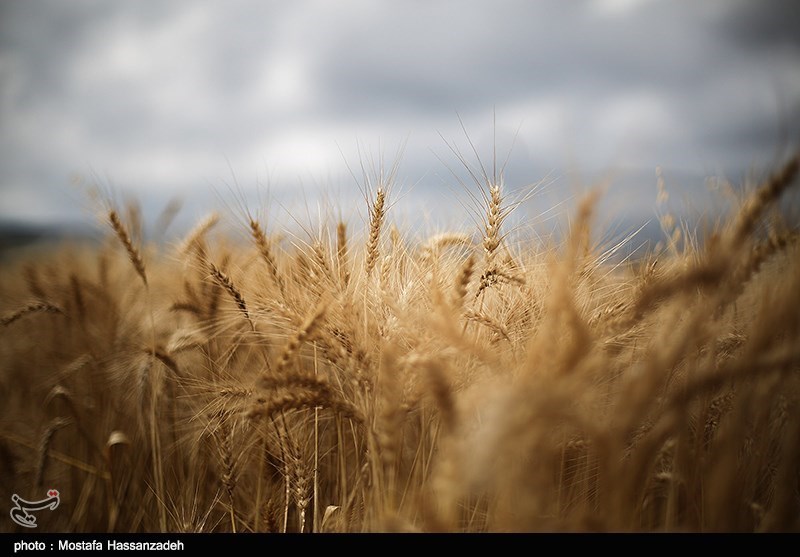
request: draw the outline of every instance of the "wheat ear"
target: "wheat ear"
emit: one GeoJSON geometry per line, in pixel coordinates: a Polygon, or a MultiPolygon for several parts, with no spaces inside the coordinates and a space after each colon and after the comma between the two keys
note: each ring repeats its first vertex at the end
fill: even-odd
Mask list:
{"type": "Polygon", "coordinates": [[[125,248],[129,258],[137,273],[141,278],[146,287],[148,285],[145,270],[145,266],[140,251],[135,247],[127,230],[124,226],[115,210],[111,210],[108,215],[110,224],[116,235],[125,248]]]}
{"type": "Polygon", "coordinates": [[[189,232],[179,247],[180,254],[185,257],[189,255],[191,251],[197,249],[201,259],[205,256],[202,245],[203,239],[210,229],[214,227],[219,221],[219,214],[212,212],[197,223],[193,229],[189,232]]]}
{"type": "Polygon", "coordinates": [[[277,287],[278,287],[282,297],[284,297],[285,287],[283,279],[279,272],[277,264],[269,242],[257,219],[249,218],[249,224],[251,236],[256,246],[258,251],[265,263],[272,279],[277,287]]]}
{"type": "Polygon", "coordinates": [[[729,244],[733,247],[738,247],[741,243],[752,231],[758,219],[766,208],[779,198],[784,191],[792,184],[800,169],[800,153],[796,153],[778,172],[771,175],[767,181],[762,185],[758,189],[739,213],[735,222],[729,244]]]}
{"type": "Polygon", "coordinates": [[[276,372],[280,372],[285,370],[295,353],[303,342],[307,340],[322,319],[327,309],[327,301],[323,300],[318,305],[316,309],[309,315],[301,326],[291,338],[284,348],[278,361],[276,372]]]}
{"type": "Polygon", "coordinates": [[[348,257],[347,236],[346,223],[340,220],[337,225],[337,260],[340,279],[343,285],[346,287],[350,279],[350,275],[348,257]]]}
{"type": "Polygon", "coordinates": [[[489,193],[490,193],[486,219],[484,227],[484,232],[483,245],[487,262],[491,261],[500,243],[500,226],[504,217],[502,209],[502,198],[500,184],[494,184],[489,187],[489,193]]]}
{"type": "Polygon", "coordinates": [[[0,321],[3,326],[7,326],[19,319],[29,314],[42,312],[64,314],[63,310],[59,307],[46,301],[35,301],[37,302],[32,302],[4,316],[0,321]]]}
{"type": "Polygon", "coordinates": [[[461,268],[455,284],[454,299],[452,304],[456,307],[460,307],[466,297],[468,286],[473,274],[475,259],[473,255],[470,255],[461,268]]]}
{"type": "Polygon", "coordinates": [[[385,213],[385,193],[383,188],[378,188],[375,200],[370,210],[370,226],[365,265],[366,274],[369,276],[375,266],[379,253],[379,248],[380,234],[385,213]]]}
{"type": "Polygon", "coordinates": [[[227,292],[236,304],[241,313],[254,329],[254,325],[249,314],[244,297],[235,285],[231,278],[220,269],[213,263],[209,261],[208,266],[214,281],[227,292]]]}

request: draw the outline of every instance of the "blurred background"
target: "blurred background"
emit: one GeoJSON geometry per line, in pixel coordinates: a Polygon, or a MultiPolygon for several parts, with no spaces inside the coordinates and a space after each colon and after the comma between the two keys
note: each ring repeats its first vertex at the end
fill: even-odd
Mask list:
{"type": "Polygon", "coordinates": [[[658,219],[656,167],[661,167],[674,214],[709,212],[727,182],[737,187],[784,159],[800,139],[800,3],[780,0],[721,0],[447,1],[324,1],[268,2],[3,0],[0,4],[0,223],[5,243],[95,225],[86,189],[94,184],[122,199],[136,198],[151,225],[172,199],[184,203],[169,231],[178,234],[212,209],[246,200],[254,210],[283,223],[306,222],[329,213],[351,219],[364,212],[362,168],[390,167],[402,152],[393,198],[393,219],[423,229],[471,225],[470,178],[455,151],[473,166],[481,160],[491,175],[495,154],[512,197],[538,183],[537,191],[519,211],[520,218],[548,219],[566,215],[581,190],[603,184],[602,218],[623,233],[658,219]]]}

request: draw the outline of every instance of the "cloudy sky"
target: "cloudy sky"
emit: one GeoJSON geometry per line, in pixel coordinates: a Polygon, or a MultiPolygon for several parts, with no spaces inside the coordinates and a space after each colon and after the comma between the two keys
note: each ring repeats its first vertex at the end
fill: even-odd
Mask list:
{"type": "Polygon", "coordinates": [[[538,210],[574,194],[576,186],[612,179],[611,205],[622,211],[651,213],[656,194],[655,167],[662,166],[669,185],[691,197],[707,186],[703,178],[718,174],[736,182],[754,168],[764,168],[782,158],[800,139],[800,4],[791,1],[745,0],[427,1],[178,1],[3,0],[0,4],[0,219],[55,223],[87,219],[83,187],[92,182],[138,197],[152,214],[174,197],[182,197],[189,221],[203,214],[235,179],[245,193],[265,188],[287,208],[299,194],[305,202],[338,204],[346,209],[361,196],[345,165],[384,158],[389,165],[404,144],[399,176],[397,211],[445,215],[460,191],[448,167],[464,175],[447,142],[455,144],[472,164],[477,162],[461,129],[461,120],[483,161],[491,165],[494,144],[501,161],[512,149],[505,180],[510,189],[546,179],[544,193],[532,202],[538,210]]]}

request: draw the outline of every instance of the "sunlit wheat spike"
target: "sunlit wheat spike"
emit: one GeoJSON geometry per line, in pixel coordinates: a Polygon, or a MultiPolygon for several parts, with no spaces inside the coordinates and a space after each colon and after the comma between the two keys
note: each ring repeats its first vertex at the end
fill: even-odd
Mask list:
{"type": "Polygon", "coordinates": [[[511,342],[507,329],[503,324],[486,314],[479,313],[469,310],[464,313],[464,319],[478,323],[490,329],[508,341],[511,342]]]}
{"type": "Polygon", "coordinates": [[[271,278],[277,287],[283,298],[285,295],[285,286],[283,278],[279,271],[278,266],[269,241],[266,236],[259,222],[251,217],[248,222],[252,238],[262,259],[266,265],[271,278]]]}
{"type": "Polygon", "coordinates": [[[487,208],[486,220],[484,224],[484,232],[483,245],[487,261],[491,260],[500,244],[501,239],[500,232],[500,227],[504,218],[502,207],[502,200],[500,183],[490,185],[489,190],[489,202],[487,208]]]}
{"type": "Polygon", "coordinates": [[[379,253],[380,234],[384,217],[385,205],[385,192],[383,188],[378,188],[375,200],[370,209],[370,220],[369,235],[366,250],[365,270],[367,275],[370,275],[377,261],[379,253]]]}

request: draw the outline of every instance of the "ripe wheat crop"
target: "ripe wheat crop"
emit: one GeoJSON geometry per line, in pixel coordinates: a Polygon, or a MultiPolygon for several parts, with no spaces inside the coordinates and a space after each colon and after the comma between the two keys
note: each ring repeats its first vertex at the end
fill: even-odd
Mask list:
{"type": "MultiPolygon", "coordinates": [[[[612,263],[590,235],[595,199],[588,198],[571,218],[571,232],[557,246],[507,235],[506,218],[513,210],[500,179],[476,179],[474,199],[484,204],[478,226],[414,241],[391,224],[392,179],[375,181],[364,209],[370,218],[361,231],[354,222],[322,223],[310,242],[286,242],[277,224],[244,215],[246,243],[228,241],[215,227],[220,215],[205,217],[183,240],[170,246],[143,245],[122,211],[107,211],[107,242],[17,257],[2,270],[0,361],[0,459],[3,502],[15,493],[32,498],[57,486],[63,505],[39,519],[42,530],[68,532],[181,532],[800,531],[800,246],[795,230],[772,211],[784,191],[796,185],[799,157],[794,157],[747,196],[737,211],[699,241],[673,242],[634,261],[612,263]]],[[[15,531],[7,519],[0,530],[15,531]]]]}

